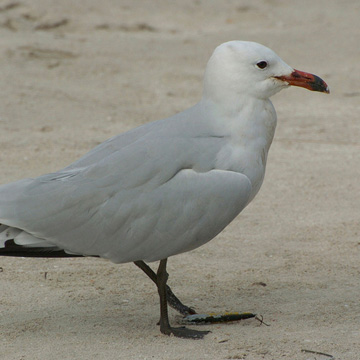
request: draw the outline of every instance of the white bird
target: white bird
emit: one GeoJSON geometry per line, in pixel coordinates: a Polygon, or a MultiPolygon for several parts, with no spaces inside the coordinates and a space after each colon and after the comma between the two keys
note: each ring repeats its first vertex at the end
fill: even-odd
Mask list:
{"type": "Polygon", "coordinates": [[[319,77],[293,69],[268,48],[254,42],[230,41],[217,47],[209,60],[205,71],[203,96],[196,105],[171,117],[144,125],[109,139],[64,169],[32,179],[25,179],[0,186],[0,255],[37,257],[96,256],[108,259],[116,263],[134,262],[156,283],[160,297],[160,331],[165,334],[189,338],[202,338],[207,332],[171,327],[168,320],[167,301],[180,311],[191,312],[172,293],[167,284],[166,262],[168,257],[194,249],[213,239],[249,204],[259,190],[263,181],[268,151],[273,139],[277,120],[275,110],[269,98],[290,85],[300,86],[315,91],[329,93],[329,87],[319,77]],[[156,275],[145,263],[158,260],[160,264],[156,275]]]}

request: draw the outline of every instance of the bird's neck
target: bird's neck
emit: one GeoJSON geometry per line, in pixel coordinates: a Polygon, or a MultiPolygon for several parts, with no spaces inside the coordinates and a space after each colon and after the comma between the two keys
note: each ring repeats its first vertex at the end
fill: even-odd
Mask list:
{"type": "Polygon", "coordinates": [[[247,146],[252,143],[257,144],[262,148],[258,151],[263,151],[264,147],[267,152],[271,144],[274,134],[276,126],[276,113],[274,107],[269,99],[262,99],[251,97],[245,98],[244,96],[241,101],[233,99],[219,103],[205,97],[201,100],[203,111],[207,114],[207,118],[216,133],[229,137],[234,146],[247,146]]]}

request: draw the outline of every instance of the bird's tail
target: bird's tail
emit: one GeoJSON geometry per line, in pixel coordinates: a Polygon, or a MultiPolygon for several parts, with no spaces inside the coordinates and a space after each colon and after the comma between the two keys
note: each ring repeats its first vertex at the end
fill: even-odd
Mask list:
{"type": "Polygon", "coordinates": [[[0,224],[0,256],[25,257],[52,258],[79,257],[83,255],[68,253],[55,245],[33,236],[20,229],[11,227],[4,224],[0,224]]]}

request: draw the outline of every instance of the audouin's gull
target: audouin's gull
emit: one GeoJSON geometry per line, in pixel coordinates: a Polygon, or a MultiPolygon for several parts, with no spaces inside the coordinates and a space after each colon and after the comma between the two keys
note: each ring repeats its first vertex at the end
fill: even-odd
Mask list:
{"type": "Polygon", "coordinates": [[[205,71],[203,96],[195,106],[168,118],[149,123],[107,140],[67,167],[57,172],[0,186],[0,255],[11,256],[47,257],[96,256],[108,259],[116,263],[134,262],[156,283],[160,298],[160,329],[163,334],[189,338],[201,338],[208,332],[171,327],[168,320],[167,301],[180,312],[191,313],[192,309],[186,307],[178,300],[167,285],[166,263],[168,257],[197,248],[215,237],[249,204],[259,190],[263,181],[268,151],[272,141],[276,125],[276,114],[269,97],[292,84],[315,91],[330,93],[327,84],[317,76],[293,69],[268,48],[254,42],[230,41],[217,47],[209,60],[205,71]],[[160,264],[156,273],[145,263],[158,260],[160,264]]]}

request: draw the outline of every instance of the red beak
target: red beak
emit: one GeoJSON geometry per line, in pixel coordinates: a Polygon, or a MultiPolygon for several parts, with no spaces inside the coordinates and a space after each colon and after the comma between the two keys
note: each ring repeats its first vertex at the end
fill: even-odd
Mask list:
{"type": "Polygon", "coordinates": [[[302,87],[308,89],[312,91],[324,92],[325,93],[330,93],[329,87],[322,79],[315,75],[297,70],[293,69],[295,70],[289,75],[285,76],[281,76],[275,77],[278,79],[288,83],[290,85],[302,87]]]}

